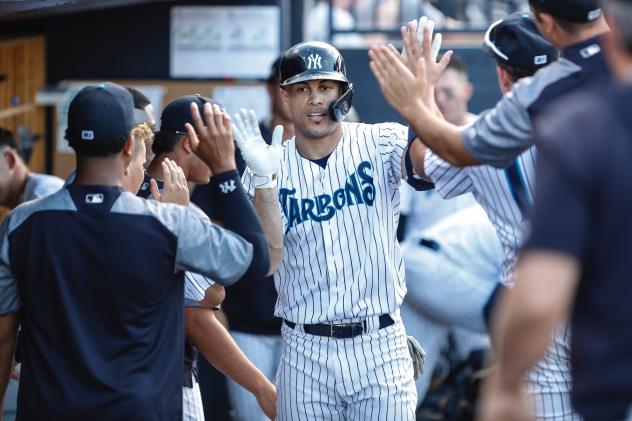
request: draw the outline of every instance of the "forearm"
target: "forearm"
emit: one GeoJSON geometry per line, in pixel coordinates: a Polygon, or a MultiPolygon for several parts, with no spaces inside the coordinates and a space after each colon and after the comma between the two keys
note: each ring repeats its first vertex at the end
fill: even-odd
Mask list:
{"type": "Polygon", "coordinates": [[[195,308],[186,308],[185,313],[185,322],[187,335],[206,359],[216,368],[255,395],[265,388],[272,386],[268,379],[254,365],[243,353],[224,326],[218,321],[212,310],[195,308]]]}
{"type": "Polygon", "coordinates": [[[268,250],[270,259],[270,269],[267,276],[272,275],[277,269],[283,258],[283,232],[281,220],[278,193],[276,188],[261,188],[255,190],[254,203],[254,207],[260,219],[268,246],[268,250]]]}
{"type": "Polygon", "coordinates": [[[212,188],[217,192],[217,200],[218,218],[226,229],[233,231],[251,243],[253,247],[253,257],[250,265],[243,277],[262,278],[270,271],[270,264],[267,244],[264,232],[254,207],[246,195],[241,184],[241,180],[236,170],[215,175],[211,181],[212,188]]]}
{"type": "Polygon", "coordinates": [[[478,165],[479,163],[470,153],[465,147],[462,140],[462,129],[449,123],[441,117],[437,115],[430,109],[422,104],[418,105],[407,110],[404,116],[424,144],[432,150],[439,156],[448,162],[456,166],[465,166],[478,165]]]}
{"type": "Polygon", "coordinates": [[[501,388],[508,390],[518,390],[522,385],[526,374],[544,354],[551,339],[555,323],[550,317],[546,317],[524,314],[524,309],[515,299],[514,290],[503,297],[494,336],[496,337],[498,346],[497,353],[500,366],[498,375],[501,388]]]}
{"type": "Polygon", "coordinates": [[[13,358],[15,350],[18,321],[18,314],[10,314],[1,316],[0,329],[0,414],[2,413],[3,407],[3,402],[13,365],[13,358]]]}

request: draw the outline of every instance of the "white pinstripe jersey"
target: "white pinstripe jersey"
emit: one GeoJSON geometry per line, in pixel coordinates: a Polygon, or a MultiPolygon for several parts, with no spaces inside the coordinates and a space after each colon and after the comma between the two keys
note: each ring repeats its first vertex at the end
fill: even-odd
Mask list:
{"type": "MultiPolygon", "coordinates": [[[[403,264],[396,235],[399,218],[399,192],[402,156],[407,143],[407,127],[394,123],[385,123],[373,125],[342,123],[343,135],[324,168],[300,155],[293,138],[285,144],[278,180],[279,196],[285,233],[285,251],[282,263],[275,275],[275,282],[279,295],[274,315],[297,323],[305,324],[342,320],[391,313],[398,309],[406,292],[403,264]]],[[[243,181],[250,196],[254,194],[251,172],[247,168],[243,181]]]]}
{"type": "Polygon", "coordinates": [[[513,282],[514,272],[514,266],[518,258],[519,250],[526,238],[528,227],[526,213],[528,205],[532,202],[533,194],[535,170],[536,147],[532,147],[519,156],[508,169],[499,169],[485,165],[473,167],[458,168],[445,161],[428,149],[425,158],[425,173],[434,182],[437,192],[443,197],[447,199],[471,192],[479,203],[485,210],[495,228],[505,253],[503,264],[503,282],[509,285],[513,282]],[[521,204],[521,197],[525,203],[521,204]]]}

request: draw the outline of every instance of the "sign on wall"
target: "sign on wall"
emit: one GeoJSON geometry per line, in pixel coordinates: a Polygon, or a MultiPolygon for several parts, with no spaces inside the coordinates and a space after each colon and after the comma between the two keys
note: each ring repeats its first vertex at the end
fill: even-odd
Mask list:
{"type": "Polygon", "coordinates": [[[278,6],[176,6],[171,9],[170,76],[174,78],[231,78],[254,79],[266,78],[269,72],[270,66],[280,52],[280,12],[278,6]]]}

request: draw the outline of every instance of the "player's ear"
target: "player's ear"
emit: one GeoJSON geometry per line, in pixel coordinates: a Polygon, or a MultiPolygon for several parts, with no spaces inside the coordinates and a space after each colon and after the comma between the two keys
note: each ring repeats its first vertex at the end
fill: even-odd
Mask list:
{"type": "Polygon", "coordinates": [[[180,141],[180,147],[188,154],[194,153],[196,146],[188,135],[184,135],[180,141]]]}
{"type": "Polygon", "coordinates": [[[125,143],[124,144],[122,150],[123,155],[127,157],[131,157],[133,153],[134,147],[134,143],[135,141],[133,136],[129,136],[125,143]]]}
{"type": "Polygon", "coordinates": [[[7,166],[10,170],[13,170],[17,164],[18,158],[16,155],[16,151],[12,149],[8,148],[6,148],[3,154],[3,156],[6,162],[7,166]]]}

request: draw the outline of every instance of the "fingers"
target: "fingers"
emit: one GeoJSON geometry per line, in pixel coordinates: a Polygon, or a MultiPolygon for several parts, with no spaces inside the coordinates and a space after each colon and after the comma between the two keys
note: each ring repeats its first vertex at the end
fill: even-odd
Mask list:
{"type": "Polygon", "coordinates": [[[170,175],[171,177],[170,181],[172,185],[177,185],[178,183],[178,172],[180,168],[179,168],[173,160],[168,160],[168,164],[170,171],[170,175]]]}
{"type": "Polygon", "coordinates": [[[434,26],[433,21],[428,21],[423,29],[422,46],[422,55],[426,60],[430,59],[431,53],[431,48],[432,34],[434,26]]]}
{"type": "MultiPolygon", "coordinates": [[[[416,36],[416,44],[423,47],[423,43],[424,31],[428,22],[428,18],[426,16],[422,16],[419,20],[414,32],[416,36]]],[[[422,52],[423,50],[419,51],[422,52]]]]}
{"type": "Polygon", "coordinates": [[[163,171],[163,179],[164,183],[171,183],[172,178],[171,173],[171,169],[168,162],[168,158],[166,158],[161,162],[161,166],[163,171]]]}
{"type": "Polygon", "coordinates": [[[177,177],[178,183],[181,188],[187,188],[188,190],[188,186],[186,178],[182,169],[182,168],[176,165],[177,173],[177,177]]]}
{"type": "Polygon", "coordinates": [[[158,186],[156,180],[152,178],[151,180],[150,178],[150,190],[152,197],[155,201],[160,201],[160,194],[158,186]]]}
{"type": "MultiPolygon", "coordinates": [[[[243,149],[244,147],[245,142],[243,136],[241,132],[236,125],[236,123],[232,123],[231,126],[233,132],[233,136],[236,143],[240,149],[243,149]]],[[[238,115],[235,115],[235,120],[237,119],[238,115]]]]}
{"type": "Polygon", "coordinates": [[[441,73],[443,73],[447,67],[453,54],[453,50],[448,50],[442,57],[438,64],[440,69],[441,73]]]}
{"type": "Polygon", "coordinates": [[[248,113],[253,135],[257,137],[257,139],[262,138],[258,122],[255,111],[253,110],[249,110],[248,113]]]}
{"type": "Polygon", "coordinates": [[[442,41],[442,34],[438,33],[437,33],[432,43],[431,50],[431,57],[434,62],[436,62],[437,57],[441,47],[442,41]]]}
{"type": "MultiPolygon", "coordinates": [[[[191,109],[192,120],[193,124],[191,129],[193,129],[193,135],[196,131],[199,133],[203,133],[205,128],[204,122],[201,116],[199,108],[196,103],[192,102],[190,107],[191,109]]],[[[187,132],[191,135],[192,133],[187,126],[187,132]]],[[[186,123],[185,126],[187,125],[192,126],[188,123],[186,123]]]]}
{"type": "Polygon", "coordinates": [[[282,125],[277,125],[273,130],[271,146],[276,148],[280,148],[282,147],[283,135],[283,130],[284,130],[282,125]]]}
{"type": "Polygon", "coordinates": [[[249,133],[246,122],[247,120],[247,114],[244,109],[240,109],[239,113],[234,114],[234,123],[240,133],[243,143],[247,143],[249,133]]]}
{"type": "Polygon", "coordinates": [[[185,128],[189,137],[191,141],[190,143],[193,149],[193,145],[199,145],[199,141],[196,130],[194,128],[191,124],[187,123],[185,123],[185,128]]]}

